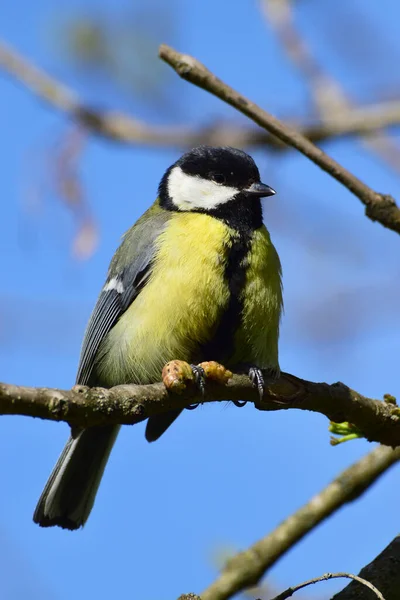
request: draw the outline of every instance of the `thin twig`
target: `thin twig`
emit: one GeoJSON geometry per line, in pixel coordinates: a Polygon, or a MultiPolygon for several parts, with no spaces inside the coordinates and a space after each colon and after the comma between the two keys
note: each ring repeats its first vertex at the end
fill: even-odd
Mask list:
{"type": "Polygon", "coordinates": [[[287,144],[298,150],[340,182],[359,198],[366,208],[366,213],[369,218],[379,222],[388,228],[400,234],[400,210],[391,196],[377,193],[297,131],[282,122],[249,100],[218,78],[196,59],[190,56],[178,52],[166,45],[160,45],[159,56],[166,62],[184,79],[211,93],[232,106],[287,144]]]}
{"type": "Polygon", "coordinates": [[[351,579],[358,582],[372,591],[376,596],[380,600],[385,600],[385,599],[379,590],[368,581],[357,576],[349,573],[339,572],[341,573],[327,573],[321,576],[307,581],[297,585],[289,588],[271,600],[286,600],[299,590],[311,585],[321,582],[337,578],[344,578],[351,579]]]}
{"type": "Polygon", "coordinates": [[[326,487],[307,503],[279,525],[276,529],[249,548],[230,559],[218,578],[200,595],[203,600],[226,600],[236,593],[243,590],[256,585],[265,574],[284,554],[318,525],[344,505],[355,500],[365,492],[387,469],[400,460],[400,449],[392,450],[385,447],[378,447],[361,459],[345,470],[326,487]]]}
{"type": "Polygon", "coordinates": [[[209,381],[204,398],[195,386],[189,384],[185,392],[179,395],[167,392],[164,384],[138,385],[122,385],[109,389],[76,386],[70,391],[55,389],[26,387],[0,383],[0,414],[24,415],[65,422],[85,427],[108,424],[134,424],[150,416],[178,408],[184,408],[196,402],[203,402],[244,400],[254,403],[256,408],[263,411],[289,409],[309,410],[323,414],[336,423],[349,422],[355,426],[366,439],[395,447],[400,445],[400,426],[399,407],[389,403],[368,398],[341,383],[331,385],[306,381],[283,372],[280,379],[268,386],[261,401],[248,376],[234,375],[225,386],[209,381]]]}

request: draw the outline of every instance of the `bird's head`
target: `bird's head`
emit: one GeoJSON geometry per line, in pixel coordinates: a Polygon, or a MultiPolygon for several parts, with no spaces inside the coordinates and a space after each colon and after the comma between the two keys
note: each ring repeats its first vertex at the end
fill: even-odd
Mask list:
{"type": "Polygon", "coordinates": [[[254,160],[246,153],[238,149],[227,147],[220,147],[200,146],[186,153],[174,164],[167,170],[160,183],[159,190],[160,205],[170,210],[200,212],[214,214],[234,210],[238,204],[253,204],[260,205],[260,198],[276,194],[273,189],[260,181],[260,175],[254,160]]]}

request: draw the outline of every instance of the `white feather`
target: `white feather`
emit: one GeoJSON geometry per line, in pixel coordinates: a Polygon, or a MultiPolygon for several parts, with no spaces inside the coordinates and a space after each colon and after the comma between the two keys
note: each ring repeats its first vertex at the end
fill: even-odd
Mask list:
{"type": "Polygon", "coordinates": [[[108,281],[105,285],[103,289],[103,291],[107,291],[116,290],[118,294],[122,294],[124,290],[124,287],[122,281],[116,277],[114,277],[108,281]]]}
{"type": "Polygon", "coordinates": [[[169,175],[168,182],[168,193],[172,201],[177,208],[181,210],[194,210],[200,208],[207,210],[212,209],[232,199],[239,191],[238,189],[196,176],[188,175],[178,166],[173,168],[169,175]]]}

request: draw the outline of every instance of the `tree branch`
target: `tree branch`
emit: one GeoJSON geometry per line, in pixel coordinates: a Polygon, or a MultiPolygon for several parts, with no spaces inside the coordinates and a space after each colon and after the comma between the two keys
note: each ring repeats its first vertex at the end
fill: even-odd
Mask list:
{"type": "Polygon", "coordinates": [[[225,386],[209,380],[204,398],[190,382],[185,392],[179,395],[168,392],[163,384],[142,385],[122,385],[109,389],[76,386],[70,391],[56,389],[25,387],[8,384],[0,384],[0,414],[33,416],[56,421],[63,421],[84,427],[108,424],[135,424],[151,416],[173,409],[187,407],[195,402],[206,402],[236,400],[245,400],[251,402],[260,410],[302,409],[320,413],[337,423],[347,421],[355,425],[366,439],[394,447],[400,445],[400,425],[399,408],[394,405],[365,397],[340,382],[331,385],[306,381],[283,372],[279,380],[267,387],[262,402],[247,376],[235,375],[225,386]]]}
{"type": "MultiPolygon", "coordinates": [[[[238,554],[229,561],[220,575],[200,596],[202,600],[225,600],[240,591],[255,585],[286,551],[292,547],[319,524],[347,503],[354,501],[380,477],[387,469],[400,460],[400,448],[394,450],[384,447],[378,447],[343,472],[318,494],[281,524],[271,533],[257,542],[247,550],[238,554]]],[[[360,575],[376,584],[379,589],[378,580],[371,579],[370,574],[362,571],[360,575]]],[[[351,600],[347,597],[339,600],[351,600]]]]}
{"type": "MultiPolygon", "coordinates": [[[[287,146],[268,132],[251,127],[241,127],[228,123],[217,123],[195,129],[184,126],[164,127],[160,126],[154,127],[121,112],[96,110],[84,104],[78,95],[60,82],[32,64],[4,42],[0,42],[0,67],[53,107],[58,109],[93,133],[120,143],[125,143],[158,146],[192,147],[200,144],[263,147],[267,146],[276,151],[287,150],[287,146]]],[[[384,127],[400,125],[400,102],[392,101],[346,111],[338,112],[333,117],[322,122],[292,123],[304,136],[313,141],[320,142],[339,137],[370,134],[384,127]]]]}
{"type": "Polygon", "coordinates": [[[357,196],[365,206],[367,216],[374,221],[378,221],[387,228],[400,233],[400,210],[391,196],[377,193],[297,131],[268,113],[226,84],[212,73],[201,63],[191,56],[179,53],[166,45],[160,45],[159,56],[166,62],[184,79],[213,94],[245,115],[285,143],[295,148],[302,153],[350,190],[353,194],[357,196]]]}

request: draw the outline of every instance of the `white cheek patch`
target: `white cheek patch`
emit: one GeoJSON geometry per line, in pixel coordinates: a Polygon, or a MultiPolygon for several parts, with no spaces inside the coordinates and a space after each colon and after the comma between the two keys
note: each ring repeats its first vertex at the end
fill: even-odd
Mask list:
{"type": "Polygon", "coordinates": [[[168,182],[168,193],[172,201],[177,208],[181,210],[194,210],[200,208],[207,210],[215,208],[219,205],[225,203],[233,198],[239,191],[238,189],[224,185],[217,184],[216,182],[196,176],[192,176],[184,173],[180,167],[174,167],[169,175],[168,182]]]}
{"type": "Polygon", "coordinates": [[[115,290],[117,293],[122,294],[124,290],[124,288],[123,284],[121,280],[115,277],[111,279],[104,285],[103,291],[108,291],[115,290]]]}

